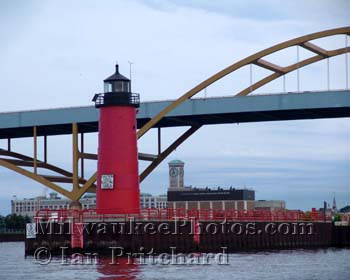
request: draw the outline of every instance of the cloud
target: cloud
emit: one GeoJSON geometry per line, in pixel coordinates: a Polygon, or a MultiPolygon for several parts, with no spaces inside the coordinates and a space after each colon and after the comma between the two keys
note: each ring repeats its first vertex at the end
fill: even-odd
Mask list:
{"type": "Polygon", "coordinates": [[[208,0],[188,0],[184,1],[174,0],[145,0],[135,0],[140,3],[158,10],[169,11],[180,8],[187,8],[195,10],[203,10],[207,12],[220,14],[228,17],[248,19],[252,19],[258,21],[282,21],[290,19],[296,19],[302,17],[305,21],[312,14],[313,19],[318,20],[325,16],[329,16],[329,10],[332,10],[333,15],[340,20],[347,16],[347,11],[349,7],[349,2],[345,0],[338,0],[334,1],[330,0],[318,1],[317,0],[305,1],[300,0],[296,1],[287,1],[269,0],[265,1],[253,0],[249,0],[242,2],[233,2],[229,0],[214,1],[208,0]]]}

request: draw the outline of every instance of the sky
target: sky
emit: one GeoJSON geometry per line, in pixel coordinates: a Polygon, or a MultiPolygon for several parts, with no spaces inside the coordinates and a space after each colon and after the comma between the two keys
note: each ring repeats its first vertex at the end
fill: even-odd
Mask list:
{"type": "MultiPolygon", "coordinates": [[[[231,1],[191,0],[185,1],[165,0],[93,1],[89,0],[63,1],[8,1],[0,0],[0,112],[92,105],[91,99],[95,92],[101,92],[103,79],[112,74],[117,60],[123,74],[129,76],[129,62],[132,62],[132,90],[141,94],[141,101],[175,99],[205,79],[229,65],[249,55],[283,41],[317,31],[350,25],[350,1],[335,0],[283,1],[231,1]]],[[[168,185],[168,169],[167,162],[173,159],[182,159],[185,163],[185,184],[195,186],[250,188],[256,190],[256,199],[285,199],[288,209],[306,209],[322,207],[324,199],[331,204],[334,193],[339,207],[350,205],[350,122],[348,118],[256,123],[207,126],[202,128],[182,145],[141,184],[141,191],[156,194],[165,193],[168,185]]],[[[7,214],[10,210],[10,201],[13,195],[22,198],[34,197],[44,192],[44,187],[3,168],[0,168],[0,214],[7,214]]],[[[198,97],[230,96],[250,84],[249,68],[243,68],[200,93],[198,97]]],[[[300,70],[300,91],[326,90],[328,86],[326,62],[322,61],[300,70]]],[[[70,136],[49,137],[49,158],[51,162],[67,169],[71,168],[70,136]]],[[[345,65],[346,55],[329,59],[330,89],[344,89],[346,84],[345,65]]],[[[296,62],[296,49],[291,48],[267,58],[272,62],[285,65],[296,62]]],[[[151,153],[156,151],[155,132],[151,131],[139,141],[139,151],[151,153]]],[[[331,40],[327,39],[316,41],[320,46],[331,49],[345,46],[345,36],[337,36],[331,40]]],[[[257,90],[254,94],[283,92],[282,78],[257,90]]],[[[13,140],[13,149],[31,155],[31,139],[13,140]]],[[[185,128],[164,129],[164,145],[175,139],[185,128]]],[[[97,148],[97,133],[87,135],[86,151],[95,153],[97,148]]],[[[297,91],[296,72],[286,75],[286,91],[297,91]]],[[[253,81],[265,75],[266,71],[253,66],[253,81]]],[[[96,168],[96,163],[92,162],[87,165],[87,173],[92,173],[96,168]]],[[[299,48],[301,59],[310,56],[309,52],[299,48]]],[[[0,147],[6,147],[5,141],[0,140],[0,147]]],[[[141,162],[140,169],[145,168],[145,163],[141,162]]]]}

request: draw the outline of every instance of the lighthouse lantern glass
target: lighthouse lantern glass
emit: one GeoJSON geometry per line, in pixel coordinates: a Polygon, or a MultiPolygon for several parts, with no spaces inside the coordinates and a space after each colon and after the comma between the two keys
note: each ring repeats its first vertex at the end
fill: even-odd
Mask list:
{"type": "Polygon", "coordinates": [[[114,84],[114,92],[123,92],[123,81],[116,81],[114,84]]]}
{"type": "Polygon", "coordinates": [[[108,81],[104,82],[104,91],[105,93],[110,92],[130,92],[130,81],[122,80],[117,80],[115,81],[108,81]]]}
{"type": "Polygon", "coordinates": [[[104,82],[104,91],[105,93],[110,92],[112,92],[112,84],[109,82],[104,82]]]}

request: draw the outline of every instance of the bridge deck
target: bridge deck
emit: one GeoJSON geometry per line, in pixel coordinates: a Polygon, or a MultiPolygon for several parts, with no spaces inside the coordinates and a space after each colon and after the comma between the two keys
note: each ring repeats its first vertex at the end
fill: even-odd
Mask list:
{"type": "MultiPolygon", "coordinates": [[[[338,91],[327,91],[247,96],[243,97],[223,97],[192,99],[185,102],[158,123],[158,127],[167,127],[216,124],[273,121],[328,118],[350,117],[350,90],[340,90],[338,91]]],[[[10,138],[31,137],[33,133],[33,126],[38,126],[38,135],[58,135],[71,133],[71,123],[76,122],[79,126],[79,132],[98,132],[98,110],[91,106],[81,107],[64,108],[30,111],[0,113],[0,139],[10,138]]],[[[158,101],[156,102],[145,102],[141,104],[137,117],[137,124],[139,128],[173,101],[158,101]]]]}

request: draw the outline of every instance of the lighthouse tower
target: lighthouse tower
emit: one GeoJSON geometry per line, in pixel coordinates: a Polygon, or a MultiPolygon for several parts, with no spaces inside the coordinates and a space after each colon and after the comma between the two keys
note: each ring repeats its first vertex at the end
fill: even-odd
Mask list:
{"type": "Polygon", "coordinates": [[[140,105],[139,94],[131,93],[131,81],[119,73],[118,63],[113,75],[104,80],[104,93],[95,94],[93,100],[95,103],[95,107],[99,109],[98,163],[96,200],[96,208],[100,210],[119,210],[125,213],[138,213],[140,206],[140,199],[138,165],[138,157],[136,131],[136,110],[140,105]]]}

